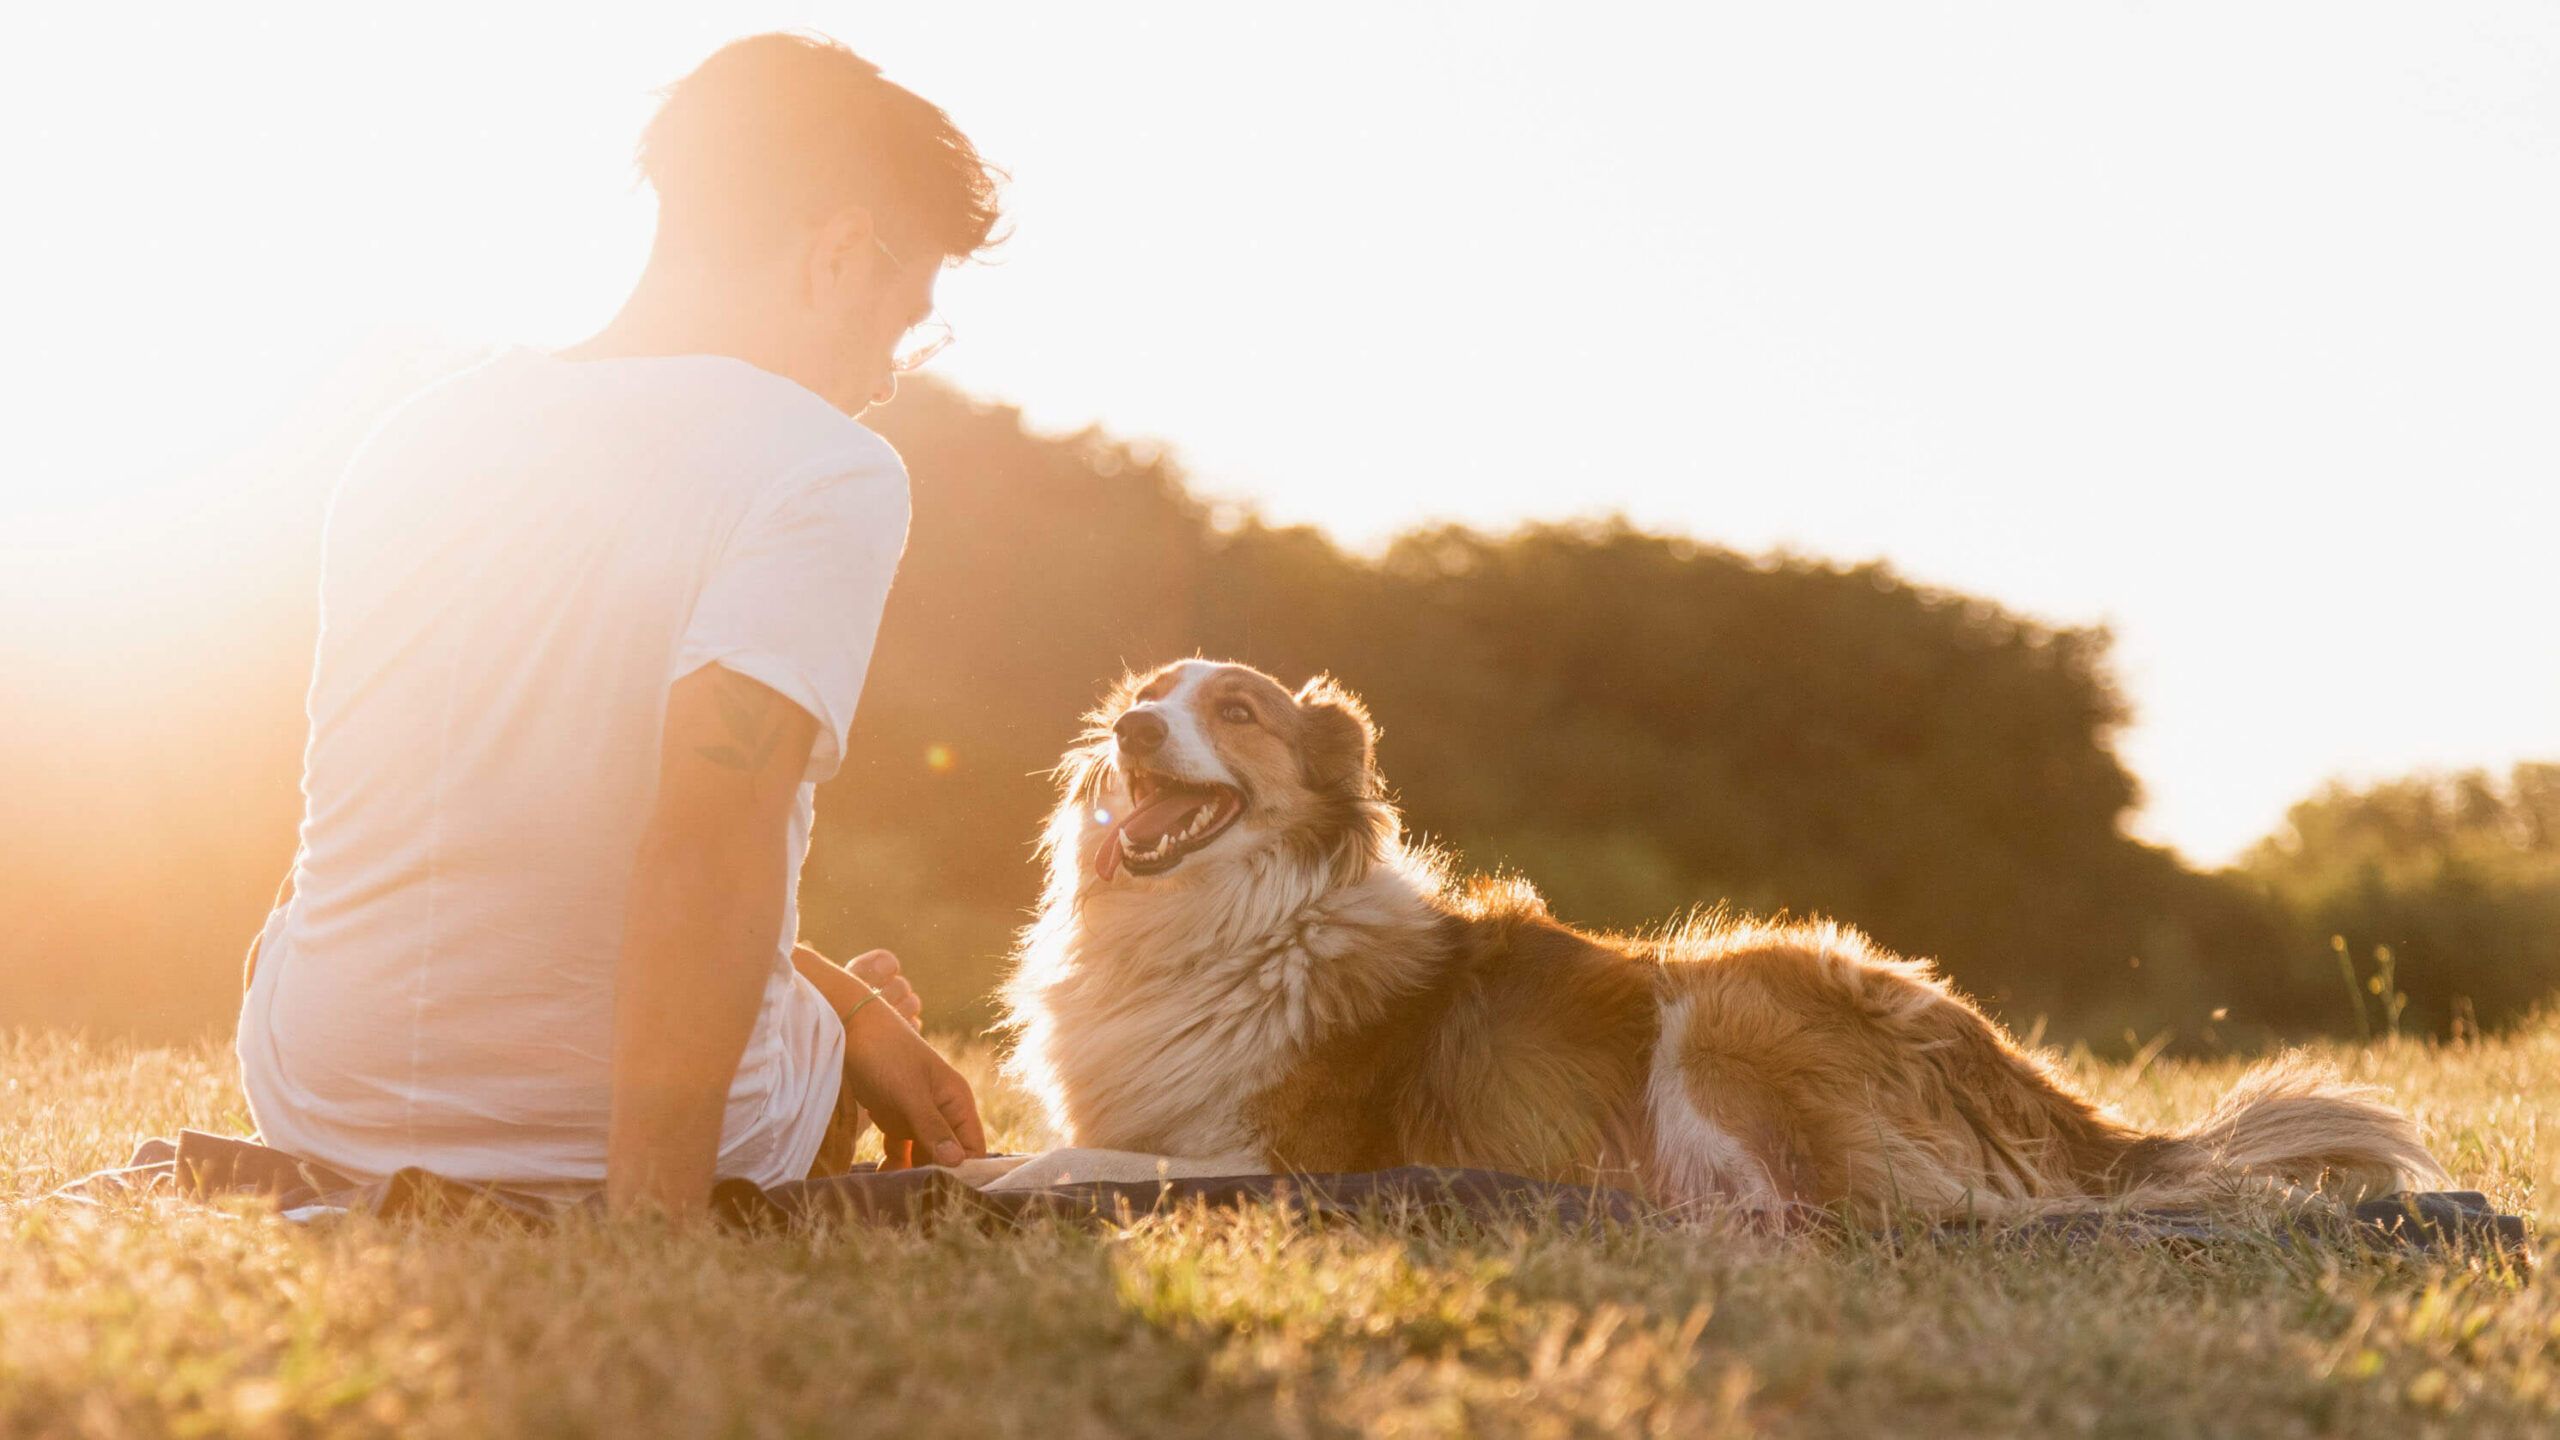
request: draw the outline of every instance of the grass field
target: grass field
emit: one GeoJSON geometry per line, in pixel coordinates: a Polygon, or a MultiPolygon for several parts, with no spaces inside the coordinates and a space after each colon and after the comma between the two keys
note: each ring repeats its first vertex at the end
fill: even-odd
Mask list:
{"type": "MultiPolygon", "coordinates": [[[[1896,1253],[1876,1244],[1768,1241],[1707,1226],[1571,1235],[1522,1224],[1407,1232],[1193,1212],[1112,1230],[1059,1225],[1006,1234],[849,1229],[754,1239],[588,1224],[541,1236],[364,1222],[317,1230],[161,1202],[106,1213],[29,1202],[62,1181],[123,1159],[135,1137],[190,1126],[244,1134],[248,1123],[221,1049],[137,1050],[30,1034],[1,1042],[0,1432],[15,1435],[1120,1435],[1511,1434],[2030,1435],[2550,1435],[2560,1428],[2560,1306],[2551,1289],[2472,1262],[2339,1259],[2250,1242],[2190,1255],[2119,1244],[1961,1244],[1896,1253]]],[[[2530,1215],[2559,1177],[2560,1021],[2475,1045],[2340,1051],[2341,1063],[2399,1093],[2463,1183],[2530,1215]]],[[[2164,1061],[2136,1072],[2074,1058],[2086,1083],[2144,1120],[2195,1115],[2240,1066],[2164,1061]]],[[[987,1090],[990,1119],[1014,1148],[1040,1142],[1018,1100],[987,1090]]]]}

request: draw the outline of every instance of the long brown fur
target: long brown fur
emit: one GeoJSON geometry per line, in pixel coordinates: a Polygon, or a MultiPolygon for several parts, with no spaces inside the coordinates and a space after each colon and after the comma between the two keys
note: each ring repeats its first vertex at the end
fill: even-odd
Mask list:
{"type": "Polygon", "coordinates": [[[1550,1179],[1634,1186],[1667,1205],[1992,1218],[2096,1201],[2192,1206],[2256,1187],[2372,1193],[2441,1177],[2407,1118],[2301,1056],[2258,1066],[2203,1123],[2147,1134],[2084,1097],[1920,962],[1889,955],[1846,926],[1707,918],[1650,939],[1593,934],[1558,923],[1524,881],[1452,883],[1432,857],[1407,845],[1374,763],[1374,730],[1355,698],[1325,680],[1292,694],[1255,670],[1195,661],[1129,679],[1096,716],[1093,738],[1062,766],[1065,794],[1047,838],[1051,885],[1007,991],[1018,1042],[1012,1063],[1069,1143],[1238,1159],[1298,1171],[1366,1170],[1407,1163],[1492,1167],[1550,1179]],[[1174,720],[1183,757],[1139,766],[1241,793],[1246,816],[1155,877],[1096,874],[1104,817],[1127,802],[1131,757],[1111,740],[1112,723],[1138,706],[1174,720]]]}

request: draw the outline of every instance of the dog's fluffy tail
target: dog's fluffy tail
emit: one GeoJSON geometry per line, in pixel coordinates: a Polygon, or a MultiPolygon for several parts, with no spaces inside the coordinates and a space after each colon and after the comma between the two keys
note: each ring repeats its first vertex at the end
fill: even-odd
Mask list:
{"type": "Polygon", "coordinates": [[[2349,1203],[2399,1190],[2442,1186],[2447,1174],[2424,1145],[2412,1120],[2386,1102],[2377,1087],[2346,1082],[2328,1065],[2298,1053],[2263,1062],[2248,1072],[2207,1117],[2183,1130],[2135,1141],[2115,1168],[2123,1196],[2149,1204],[2194,1204],[2258,1183],[2271,1183],[2294,1192],[2323,1192],[2349,1203]]]}

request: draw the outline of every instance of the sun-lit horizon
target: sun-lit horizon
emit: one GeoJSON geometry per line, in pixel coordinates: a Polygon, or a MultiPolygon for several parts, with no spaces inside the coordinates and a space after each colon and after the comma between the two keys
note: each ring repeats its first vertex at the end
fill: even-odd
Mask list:
{"type": "MultiPolygon", "coordinates": [[[[0,553],[147,555],[148,531],[192,528],[295,447],[350,358],[403,336],[450,346],[570,342],[603,322],[642,263],[653,211],[628,162],[652,90],[734,35],[798,25],[833,33],[948,109],[1012,175],[1012,238],[993,264],[946,275],[942,302],[961,339],[935,372],[1054,431],[1090,424],[1173,446],[1201,491],[1369,549],[1402,527],[1615,514],[1721,545],[1868,561],[2064,624],[2108,623],[2137,720],[2120,745],[2149,797],[2135,827],[2206,864],[2230,858],[2322,781],[2560,754],[2560,668],[2548,661],[2560,516],[2560,350],[2560,15],[2538,7],[1795,7],[1665,15],[1642,7],[1318,7],[1283,19],[1180,6],[1002,7],[1002,26],[844,6],[638,6],[591,14],[467,6],[404,19],[289,6],[258,22],[186,7],[108,20],[66,7],[19,19],[0,116],[29,225],[0,239],[15,329],[4,380],[22,412],[0,446],[0,553]]],[[[55,606],[45,643],[86,643],[55,606]]]]}

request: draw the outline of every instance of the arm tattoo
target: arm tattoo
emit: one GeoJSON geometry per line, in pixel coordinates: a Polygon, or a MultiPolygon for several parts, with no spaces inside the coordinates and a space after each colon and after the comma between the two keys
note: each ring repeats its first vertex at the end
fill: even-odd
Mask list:
{"type": "Polygon", "coordinates": [[[760,772],[782,736],[787,716],[774,714],[775,693],[759,683],[725,669],[713,678],[714,698],[730,744],[697,747],[696,754],[722,767],[749,773],[760,772]]]}

